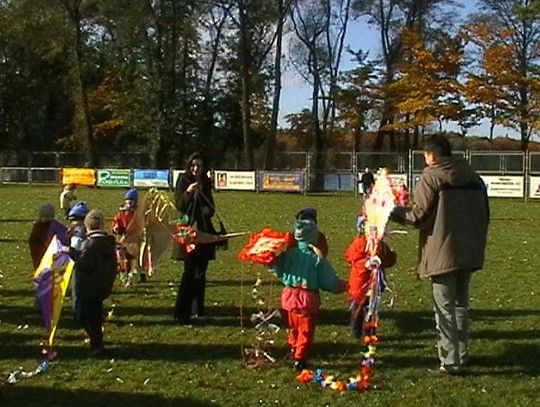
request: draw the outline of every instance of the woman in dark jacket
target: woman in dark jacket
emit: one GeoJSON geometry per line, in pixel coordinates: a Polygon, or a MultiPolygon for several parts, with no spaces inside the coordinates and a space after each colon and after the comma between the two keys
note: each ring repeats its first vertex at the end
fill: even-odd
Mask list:
{"type": "MultiPolygon", "coordinates": [[[[186,164],[185,173],[180,176],[176,182],[174,195],[177,208],[182,214],[187,216],[191,225],[197,230],[209,233],[217,234],[211,220],[215,212],[214,202],[212,194],[212,181],[208,178],[206,165],[200,153],[193,153],[189,158],[186,164]]],[[[199,317],[204,315],[204,300],[206,280],[206,272],[209,261],[215,259],[215,246],[211,244],[199,244],[188,254],[184,254],[179,246],[175,246],[172,258],[184,261],[184,270],[179,287],[174,314],[175,320],[182,324],[189,324],[193,314],[199,317]]]]}

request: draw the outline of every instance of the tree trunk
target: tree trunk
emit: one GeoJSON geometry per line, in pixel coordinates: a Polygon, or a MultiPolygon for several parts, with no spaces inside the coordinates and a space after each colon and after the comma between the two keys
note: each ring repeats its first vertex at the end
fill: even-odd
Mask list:
{"type": "Polygon", "coordinates": [[[81,115],[80,122],[82,134],[86,142],[86,147],[87,165],[94,167],[99,165],[96,149],[89,109],[87,89],[84,82],[83,73],[83,63],[82,38],[80,23],[81,25],[81,0],[72,1],[64,0],[63,3],[73,25],[75,36],[74,50],[75,62],[75,78],[77,90],[78,100],[76,104],[76,108],[81,115]]]}
{"type": "Polygon", "coordinates": [[[283,0],[278,0],[278,11],[280,18],[278,22],[276,37],[276,43],[274,63],[274,91],[271,118],[270,129],[266,145],[264,164],[264,169],[273,169],[275,144],[277,136],[277,131],[279,112],[280,97],[282,88],[281,81],[282,44],[283,38],[283,28],[285,17],[283,0]]]}
{"type": "Polygon", "coordinates": [[[241,78],[242,94],[241,99],[242,121],[242,126],[245,160],[248,169],[254,169],[254,164],[253,151],[251,141],[251,131],[250,88],[250,49],[249,21],[245,4],[243,0],[238,1],[239,10],[240,32],[240,53],[239,57],[241,65],[241,78]]]}

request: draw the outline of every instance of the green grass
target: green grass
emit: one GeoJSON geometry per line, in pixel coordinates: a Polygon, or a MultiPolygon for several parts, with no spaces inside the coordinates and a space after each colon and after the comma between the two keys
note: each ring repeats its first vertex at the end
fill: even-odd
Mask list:
{"type": "MultiPolygon", "coordinates": [[[[90,360],[86,358],[87,347],[80,338],[80,330],[71,319],[67,301],[56,339],[59,356],[46,373],[11,386],[0,386],[0,406],[110,406],[114,405],[205,406],[430,406],[534,406],[538,400],[540,351],[539,247],[540,203],[511,200],[492,200],[492,218],[486,267],[473,277],[471,305],[472,328],[471,375],[463,378],[439,376],[426,371],[436,365],[435,335],[428,282],[416,279],[414,270],[417,236],[411,229],[407,235],[390,234],[388,240],[398,254],[398,264],[387,272],[395,297],[395,306],[382,311],[381,341],[374,379],[375,388],[362,396],[354,392],[337,393],[312,386],[299,385],[285,358],[284,330],[279,332],[273,353],[278,359],[277,363],[265,369],[253,371],[243,367],[240,345],[252,342],[254,335],[247,320],[245,334],[240,329],[240,310],[243,302],[245,317],[255,308],[249,292],[256,274],[234,258],[246,239],[236,238],[209,268],[207,294],[209,320],[205,326],[182,327],[172,323],[172,311],[182,266],[163,256],[156,278],[127,290],[118,286],[106,304],[116,303],[114,319],[106,326],[105,337],[113,360],[90,360]]],[[[39,204],[44,201],[56,202],[59,189],[50,187],[0,186],[0,284],[0,371],[4,378],[14,368],[35,369],[39,360],[39,344],[45,338],[40,318],[33,309],[32,271],[26,240],[39,204]]],[[[267,225],[280,230],[291,229],[296,210],[304,206],[313,206],[319,209],[319,225],[329,238],[331,260],[342,277],[349,273],[341,255],[355,233],[354,220],[360,203],[350,195],[320,195],[266,194],[222,192],[214,194],[218,208],[230,231],[256,231],[267,225]]],[[[345,296],[323,294],[323,308],[310,362],[345,378],[352,376],[360,359],[360,348],[349,335],[345,296]]],[[[80,189],[76,194],[111,217],[122,200],[122,190],[80,189]]],[[[281,287],[268,272],[260,270],[265,280],[264,296],[277,305],[281,287]]]]}

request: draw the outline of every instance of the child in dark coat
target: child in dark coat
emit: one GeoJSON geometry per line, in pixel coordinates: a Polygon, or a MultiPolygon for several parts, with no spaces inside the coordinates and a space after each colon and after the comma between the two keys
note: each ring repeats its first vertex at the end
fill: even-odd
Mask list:
{"type": "Polygon", "coordinates": [[[84,222],[87,232],[87,239],[83,246],[75,267],[75,291],[77,299],[77,317],[90,339],[90,356],[97,356],[103,353],[102,317],[103,311],[103,301],[110,296],[116,273],[117,264],[115,251],[116,245],[115,238],[104,231],[104,217],[100,210],[94,209],[87,214],[84,222]]]}

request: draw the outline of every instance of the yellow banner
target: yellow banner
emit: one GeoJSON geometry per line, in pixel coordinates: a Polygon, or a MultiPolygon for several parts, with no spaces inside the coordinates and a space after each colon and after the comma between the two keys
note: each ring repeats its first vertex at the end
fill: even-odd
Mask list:
{"type": "Polygon", "coordinates": [[[82,168],[62,168],[62,174],[61,181],[63,185],[70,184],[74,184],[86,186],[94,186],[96,181],[96,172],[94,169],[82,168]]]}

